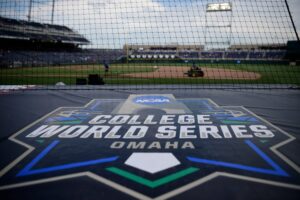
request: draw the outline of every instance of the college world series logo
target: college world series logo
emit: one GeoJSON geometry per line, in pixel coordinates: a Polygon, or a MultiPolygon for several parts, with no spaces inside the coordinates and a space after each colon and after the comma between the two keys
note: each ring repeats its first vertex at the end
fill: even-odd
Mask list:
{"type": "Polygon", "coordinates": [[[0,190],[5,190],[85,176],[89,177],[100,184],[104,184],[139,199],[163,199],[170,198],[199,186],[218,177],[226,177],[255,183],[300,190],[299,167],[296,163],[281,152],[279,148],[289,144],[295,138],[244,108],[233,106],[220,107],[209,99],[177,99],[172,95],[131,95],[126,99],[100,99],[92,101],[84,107],[70,107],[60,108],[47,115],[8,138],[12,141],[28,149],[9,163],[0,173],[0,190]]]}

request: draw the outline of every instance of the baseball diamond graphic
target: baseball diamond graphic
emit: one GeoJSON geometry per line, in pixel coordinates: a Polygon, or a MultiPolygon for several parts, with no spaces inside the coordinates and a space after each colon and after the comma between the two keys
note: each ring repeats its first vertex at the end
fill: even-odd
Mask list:
{"type": "Polygon", "coordinates": [[[55,110],[11,136],[10,140],[28,149],[0,171],[0,191],[52,182],[84,176],[139,199],[165,199],[173,197],[210,181],[218,177],[224,177],[295,190],[300,190],[300,167],[278,149],[296,139],[292,135],[278,128],[241,106],[219,106],[209,99],[177,99],[171,94],[155,94],[151,95],[131,95],[126,99],[95,99],[83,107],[63,107],[55,110]]]}

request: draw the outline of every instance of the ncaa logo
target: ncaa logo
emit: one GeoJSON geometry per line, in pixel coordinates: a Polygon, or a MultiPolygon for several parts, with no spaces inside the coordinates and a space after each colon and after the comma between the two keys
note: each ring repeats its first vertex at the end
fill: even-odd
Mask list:
{"type": "Polygon", "coordinates": [[[168,97],[162,96],[142,96],[138,97],[133,100],[135,103],[142,104],[150,105],[157,104],[163,104],[170,103],[171,101],[168,97]]]}

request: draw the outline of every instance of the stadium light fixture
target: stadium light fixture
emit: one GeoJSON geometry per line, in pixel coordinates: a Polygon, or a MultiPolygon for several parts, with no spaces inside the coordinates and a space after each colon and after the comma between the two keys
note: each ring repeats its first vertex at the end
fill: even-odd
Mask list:
{"type": "Polygon", "coordinates": [[[232,11],[232,4],[230,3],[209,3],[208,5],[207,3],[207,7],[206,11],[209,12],[227,11],[232,11]]]}

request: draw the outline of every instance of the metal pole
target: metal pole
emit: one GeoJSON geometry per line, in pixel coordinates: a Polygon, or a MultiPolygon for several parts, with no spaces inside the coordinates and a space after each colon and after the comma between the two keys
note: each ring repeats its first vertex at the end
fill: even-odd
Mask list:
{"type": "Polygon", "coordinates": [[[293,19],[289,6],[287,0],[285,0],[285,2],[289,15],[290,18],[293,26],[294,31],[298,41],[299,41],[299,36],[294,22],[293,19]]]}
{"type": "Polygon", "coordinates": [[[232,28],[233,14],[233,3],[231,2],[230,1],[231,5],[231,9],[230,13],[231,11],[230,16],[230,26],[229,41],[229,48],[232,44],[231,42],[232,40],[232,34],[233,36],[232,32],[232,28]]]}
{"type": "Polygon", "coordinates": [[[32,4],[32,0],[30,0],[29,5],[28,19],[29,22],[31,19],[31,14],[32,4]]]}
{"type": "Polygon", "coordinates": [[[51,22],[53,25],[54,19],[54,12],[55,4],[55,0],[53,0],[52,7],[52,11],[51,22]]]}
{"type": "Polygon", "coordinates": [[[205,39],[204,44],[204,50],[207,50],[207,31],[208,27],[207,22],[207,16],[208,14],[206,9],[205,18],[205,24],[204,37],[204,41],[205,39]]]}

